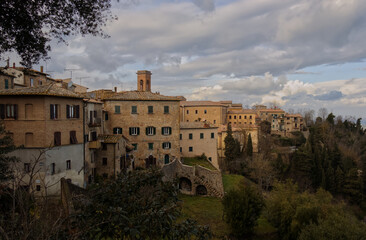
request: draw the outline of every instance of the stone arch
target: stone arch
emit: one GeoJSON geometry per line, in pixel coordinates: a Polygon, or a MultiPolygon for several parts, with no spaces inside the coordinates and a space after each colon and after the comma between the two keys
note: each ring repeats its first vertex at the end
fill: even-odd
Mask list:
{"type": "Polygon", "coordinates": [[[196,188],[196,195],[207,195],[207,188],[203,185],[198,185],[196,188]]]}
{"type": "Polygon", "coordinates": [[[192,185],[191,181],[187,178],[185,177],[181,177],[179,180],[179,189],[185,191],[192,191],[192,185]]]}

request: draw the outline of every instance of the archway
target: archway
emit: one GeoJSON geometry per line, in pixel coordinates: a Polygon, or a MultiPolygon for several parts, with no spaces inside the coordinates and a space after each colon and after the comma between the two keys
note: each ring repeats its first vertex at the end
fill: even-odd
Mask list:
{"type": "Polygon", "coordinates": [[[196,188],[196,195],[207,195],[207,189],[206,187],[202,185],[198,185],[196,188]]]}
{"type": "Polygon", "coordinates": [[[179,180],[179,189],[185,191],[190,191],[188,192],[192,191],[192,185],[191,181],[187,178],[185,177],[181,177],[179,180]]]}
{"type": "Polygon", "coordinates": [[[170,160],[169,154],[166,154],[164,157],[164,163],[167,164],[169,163],[169,158],[170,160]]]}

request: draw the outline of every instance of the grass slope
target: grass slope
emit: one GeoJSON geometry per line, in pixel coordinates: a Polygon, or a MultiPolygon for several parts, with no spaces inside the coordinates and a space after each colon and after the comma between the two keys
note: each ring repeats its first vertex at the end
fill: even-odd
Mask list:
{"type": "Polygon", "coordinates": [[[217,170],[208,160],[200,159],[195,157],[191,158],[186,157],[185,159],[184,157],[183,163],[190,166],[200,165],[201,166],[207,168],[211,170],[217,170]]]}

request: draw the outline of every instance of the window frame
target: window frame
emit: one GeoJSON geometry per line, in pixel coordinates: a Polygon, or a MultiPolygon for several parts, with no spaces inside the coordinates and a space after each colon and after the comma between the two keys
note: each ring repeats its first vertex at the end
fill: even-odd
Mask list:
{"type": "Polygon", "coordinates": [[[169,106],[164,106],[164,114],[169,114],[169,106]]]}
{"type": "Polygon", "coordinates": [[[71,170],[71,160],[66,160],[66,170],[71,170]]]}

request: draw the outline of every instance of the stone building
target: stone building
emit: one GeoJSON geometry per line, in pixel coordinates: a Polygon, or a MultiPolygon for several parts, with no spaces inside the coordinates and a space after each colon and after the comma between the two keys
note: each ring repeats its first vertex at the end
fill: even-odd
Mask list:
{"type": "Polygon", "coordinates": [[[236,110],[231,110],[227,112],[227,122],[231,124],[234,127],[238,126],[239,127],[246,125],[254,125],[258,123],[259,123],[260,119],[258,116],[256,111],[251,109],[240,109],[236,110]]]}
{"type": "Polygon", "coordinates": [[[180,122],[180,151],[183,157],[192,157],[199,156],[205,154],[208,160],[218,169],[219,169],[218,159],[217,154],[217,141],[218,131],[216,127],[207,123],[201,122],[180,122]]]}
{"type": "Polygon", "coordinates": [[[180,117],[182,122],[192,122],[205,121],[216,126],[218,126],[222,124],[226,124],[226,116],[228,107],[228,103],[209,101],[181,101],[180,106],[180,117]]]}
{"type": "Polygon", "coordinates": [[[304,127],[304,123],[303,118],[301,114],[286,114],[284,117],[284,128],[286,132],[301,131],[302,131],[304,127]]]}
{"type": "Polygon", "coordinates": [[[0,69],[0,90],[3,89],[13,89],[14,87],[14,76],[4,72],[0,69]]]}
{"type": "Polygon", "coordinates": [[[14,62],[13,67],[6,66],[8,67],[6,67],[0,68],[1,71],[5,73],[14,77],[13,84],[14,88],[31,87],[35,87],[45,85],[51,83],[55,82],[54,81],[53,79],[48,77],[48,74],[43,72],[43,68],[41,65],[40,71],[23,67],[16,67],[14,62]]]}
{"type": "Polygon", "coordinates": [[[114,91],[100,90],[93,93],[104,102],[105,118],[105,134],[122,134],[126,136],[134,146],[134,150],[130,154],[136,167],[148,167],[151,165],[162,165],[170,162],[174,159],[180,157],[179,146],[180,123],[179,110],[179,105],[180,99],[176,97],[166,96],[151,92],[151,72],[147,71],[137,71],[137,81],[138,91],[126,91],[120,92],[114,91]]]}
{"type": "Polygon", "coordinates": [[[16,146],[24,145],[24,148],[12,152],[21,160],[18,164],[17,176],[23,177],[25,182],[31,173],[37,173],[34,177],[34,181],[28,185],[35,188],[39,193],[58,194],[60,189],[59,181],[63,177],[80,186],[84,185],[84,167],[83,120],[83,98],[79,95],[66,89],[60,88],[52,84],[35,87],[27,87],[15,89],[0,90],[0,117],[4,122],[5,128],[13,138],[16,146]]]}

